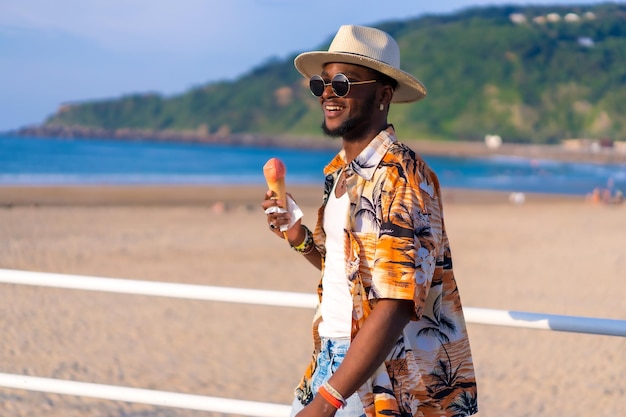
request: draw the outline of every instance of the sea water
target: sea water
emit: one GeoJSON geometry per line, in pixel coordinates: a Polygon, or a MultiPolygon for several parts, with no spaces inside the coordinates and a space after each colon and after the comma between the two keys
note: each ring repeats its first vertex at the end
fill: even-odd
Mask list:
{"type": "MultiPolygon", "coordinates": [[[[322,170],[335,154],[337,149],[316,150],[267,147],[218,145],[213,144],[93,139],[36,138],[0,135],[0,185],[131,185],[264,184],[262,168],[268,158],[277,157],[283,160],[287,168],[287,182],[297,184],[322,184],[324,180],[322,170]]],[[[604,164],[561,162],[547,160],[497,156],[477,158],[422,155],[438,175],[443,187],[507,191],[585,195],[597,187],[626,190],[626,164],[604,164]]]]}

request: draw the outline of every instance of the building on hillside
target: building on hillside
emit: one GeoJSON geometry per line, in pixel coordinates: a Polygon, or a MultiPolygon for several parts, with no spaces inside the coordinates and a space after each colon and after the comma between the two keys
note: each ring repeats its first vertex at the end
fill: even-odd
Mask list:
{"type": "Polygon", "coordinates": [[[555,23],[560,21],[561,20],[561,16],[557,13],[555,13],[553,12],[546,15],[546,19],[548,22],[555,23]]]}
{"type": "Polygon", "coordinates": [[[515,24],[523,24],[527,23],[527,19],[526,16],[521,13],[513,13],[509,15],[509,17],[510,21],[515,24]]]}

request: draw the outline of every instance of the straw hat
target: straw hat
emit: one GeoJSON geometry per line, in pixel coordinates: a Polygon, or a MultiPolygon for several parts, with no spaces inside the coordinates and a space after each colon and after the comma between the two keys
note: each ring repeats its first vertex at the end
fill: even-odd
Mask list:
{"type": "Polygon", "coordinates": [[[396,103],[411,102],[424,98],[427,94],[427,90],[420,81],[408,73],[400,70],[400,52],[396,41],[388,34],[380,30],[368,27],[349,25],[345,25],[340,27],[331,44],[328,51],[317,51],[302,53],[295,58],[294,63],[297,70],[304,76],[308,78],[321,72],[325,64],[333,62],[361,65],[378,71],[396,80],[398,84],[393,97],[392,102],[396,103]]]}

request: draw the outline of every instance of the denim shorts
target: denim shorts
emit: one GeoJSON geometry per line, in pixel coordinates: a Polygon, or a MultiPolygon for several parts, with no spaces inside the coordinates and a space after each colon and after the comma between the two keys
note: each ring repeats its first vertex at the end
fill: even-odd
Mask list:
{"type": "MultiPolygon", "coordinates": [[[[312,377],[312,389],[314,396],[322,384],[329,379],[331,375],[335,372],[343,360],[351,342],[347,339],[336,339],[322,338],[321,351],[317,359],[317,367],[312,377]]],[[[357,393],[355,393],[347,399],[347,404],[336,412],[335,417],[359,417],[366,416],[360,399],[357,393]]],[[[293,401],[290,417],[292,417],[305,407],[300,402],[297,398],[293,401]]]]}

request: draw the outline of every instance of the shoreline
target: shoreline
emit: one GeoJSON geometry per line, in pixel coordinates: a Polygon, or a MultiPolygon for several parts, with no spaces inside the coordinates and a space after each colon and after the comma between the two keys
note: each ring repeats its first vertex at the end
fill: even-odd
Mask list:
{"type": "MultiPolygon", "coordinates": [[[[18,129],[14,131],[0,132],[1,135],[13,135],[22,137],[84,139],[104,139],[124,141],[142,141],[244,146],[252,146],[301,149],[337,149],[337,143],[322,136],[295,136],[256,134],[252,133],[227,135],[203,134],[196,131],[180,131],[166,130],[162,131],[133,129],[105,129],[97,128],[32,126],[18,129]]],[[[445,155],[450,156],[481,157],[498,156],[553,160],[557,161],[605,164],[626,164],[626,149],[613,147],[594,147],[582,144],[573,147],[562,144],[536,144],[504,143],[496,148],[489,148],[482,142],[432,140],[423,138],[409,138],[399,133],[399,140],[409,146],[419,154],[437,156],[445,155]]]]}
{"type": "MultiPolygon", "coordinates": [[[[266,189],[265,184],[253,185],[107,185],[18,186],[0,185],[0,207],[29,206],[202,206],[211,206],[217,209],[256,209],[262,200],[266,189]]],[[[475,189],[442,188],[443,204],[510,204],[511,192],[475,189]]],[[[290,185],[289,191],[301,206],[318,207],[321,201],[322,184],[317,185],[290,185]]],[[[538,193],[524,193],[524,203],[584,202],[587,197],[578,195],[538,193]]]]}

